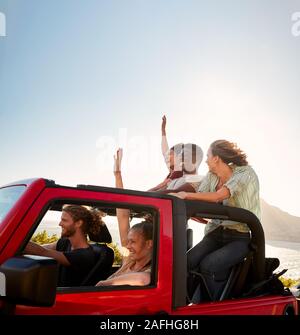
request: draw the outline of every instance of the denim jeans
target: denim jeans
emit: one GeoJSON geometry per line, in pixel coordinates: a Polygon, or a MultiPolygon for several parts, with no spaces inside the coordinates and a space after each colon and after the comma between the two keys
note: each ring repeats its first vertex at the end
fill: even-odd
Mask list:
{"type": "MultiPolygon", "coordinates": [[[[204,237],[199,243],[188,251],[187,256],[188,273],[192,271],[200,272],[205,281],[213,300],[217,300],[220,295],[228,277],[232,267],[242,261],[249,251],[250,233],[241,233],[235,230],[221,226],[216,229],[204,237]]],[[[188,279],[188,293],[189,297],[193,297],[196,289],[196,297],[192,298],[192,302],[200,299],[199,294],[199,288],[194,279],[189,276],[188,279]]]]}

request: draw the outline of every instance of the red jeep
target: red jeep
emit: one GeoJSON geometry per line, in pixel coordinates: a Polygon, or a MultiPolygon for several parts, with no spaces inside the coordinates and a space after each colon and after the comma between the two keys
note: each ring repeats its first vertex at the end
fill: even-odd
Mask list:
{"type": "MultiPolygon", "coordinates": [[[[64,314],[103,315],[152,314],[163,313],[171,315],[246,314],[255,314],[298,315],[297,299],[287,290],[280,286],[278,276],[272,272],[278,264],[273,266],[276,260],[265,259],[265,245],[263,229],[257,217],[248,211],[216,204],[197,201],[185,201],[171,196],[155,193],[103,187],[83,185],[72,187],[57,185],[54,181],[43,179],[33,179],[13,183],[0,188],[0,314],[64,314]],[[75,287],[57,287],[57,262],[50,258],[23,255],[23,249],[34,234],[43,226],[47,230],[48,218],[60,214],[63,204],[76,204],[92,206],[100,209],[107,214],[105,221],[109,230],[113,230],[116,220],[116,208],[125,208],[130,209],[132,220],[139,220],[147,215],[152,217],[154,224],[154,245],[151,269],[151,283],[147,286],[118,286],[96,287],[92,284],[75,287]],[[204,301],[198,304],[188,305],[186,290],[187,267],[186,250],[191,247],[191,230],[186,228],[189,218],[212,218],[227,219],[247,223],[251,231],[252,240],[249,254],[244,261],[233,268],[219,301],[204,301]]],[[[110,273],[117,269],[113,266],[110,273]]]]}

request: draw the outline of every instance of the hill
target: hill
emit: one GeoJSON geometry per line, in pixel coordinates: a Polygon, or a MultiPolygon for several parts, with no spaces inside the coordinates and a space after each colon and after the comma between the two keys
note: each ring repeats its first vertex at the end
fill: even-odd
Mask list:
{"type": "Polygon", "coordinates": [[[262,223],[265,232],[265,236],[266,240],[273,240],[295,242],[300,242],[300,217],[293,216],[286,212],[278,208],[267,203],[265,200],[261,199],[262,223]]]}

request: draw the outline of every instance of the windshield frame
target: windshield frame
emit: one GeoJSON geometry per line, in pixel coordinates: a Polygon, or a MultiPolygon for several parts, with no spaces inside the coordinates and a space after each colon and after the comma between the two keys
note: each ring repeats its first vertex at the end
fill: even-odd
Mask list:
{"type": "Polygon", "coordinates": [[[0,190],[0,228],[4,221],[7,216],[7,215],[14,206],[25,192],[27,187],[27,185],[23,184],[14,184],[16,185],[12,185],[1,187],[0,190]]]}

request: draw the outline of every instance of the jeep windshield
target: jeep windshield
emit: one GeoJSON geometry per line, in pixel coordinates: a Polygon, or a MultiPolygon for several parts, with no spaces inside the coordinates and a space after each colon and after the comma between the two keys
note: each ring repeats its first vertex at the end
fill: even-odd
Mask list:
{"type": "Polygon", "coordinates": [[[0,226],[9,211],[14,205],[16,203],[23,193],[25,191],[26,187],[25,185],[19,185],[17,186],[11,186],[0,188],[0,226]]]}

